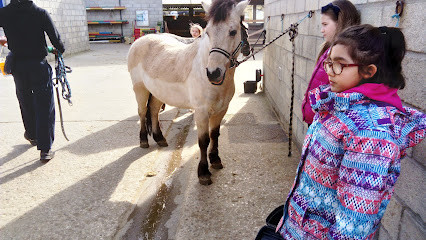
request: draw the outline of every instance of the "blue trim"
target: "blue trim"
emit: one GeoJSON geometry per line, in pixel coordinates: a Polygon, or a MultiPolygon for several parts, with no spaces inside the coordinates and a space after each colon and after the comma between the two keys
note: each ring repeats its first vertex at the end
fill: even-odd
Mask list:
{"type": "Polygon", "coordinates": [[[358,169],[364,171],[374,172],[383,176],[386,176],[388,172],[388,168],[384,168],[384,167],[372,164],[356,162],[350,160],[346,158],[345,157],[342,161],[342,165],[346,166],[346,167],[358,169]]]}

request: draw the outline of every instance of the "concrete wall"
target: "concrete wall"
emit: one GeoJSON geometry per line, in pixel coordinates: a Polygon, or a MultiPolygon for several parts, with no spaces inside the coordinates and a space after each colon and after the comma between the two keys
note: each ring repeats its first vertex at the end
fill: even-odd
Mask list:
{"type": "MultiPolygon", "coordinates": [[[[86,12],[85,7],[83,0],[32,0],[36,5],[48,11],[52,18],[55,25],[60,33],[61,37],[65,44],[66,51],[65,53],[66,55],[84,51],[89,49],[88,33],[87,28],[86,12]]],[[[10,3],[10,0],[6,0],[6,3],[10,3]]],[[[47,45],[51,45],[49,41],[47,45]]],[[[48,37],[45,38],[48,40],[48,37]]]]}
{"type": "MultiPolygon", "coordinates": [[[[117,34],[121,34],[121,26],[123,29],[123,35],[130,38],[133,34],[133,28],[137,10],[148,10],[149,26],[139,28],[153,28],[157,26],[157,22],[162,22],[163,18],[162,4],[162,0],[105,0],[101,1],[97,0],[84,0],[86,6],[89,7],[117,6],[121,5],[126,7],[126,9],[121,11],[121,19],[129,21],[129,24],[123,24],[123,26],[117,25],[101,25],[89,26],[89,31],[92,32],[107,31],[112,32],[117,34]]],[[[87,20],[91,21],[98,20],[120,20],[120,11],[115,10],[113,11],[87,11],[87,20]]]]}
{"type": "MultiPolygon", "coordinates": [[[[287,29],[291,24],[304,17],[310,9],[315,11],[313,18],[304,20],[299,26],[299,34],[295,42],[296,46],[295,67],[295,94],[293,124],[293,140],[300,149],[308,126],[302,121],[301,104],[310,79],[323,38],[320,32],[320,7],[328,4],[331,0],[265,0],[265,22],[267,30],[267,42],[279,35],[283,29],[287,29]],[[281,14],[284,14],[284,18],[281,22],[281,14]],[[266,20],[270,15],[270,21],[266,20]]],[[[426,147],[424,142],[410,151],[408,155],[402,162],[402,172],[397,183],[395,193],[383,219],[381,228],[379,232],[379,239],[426,239],[425,221],[426,217],[425,195],[426,189],[424,184],[426,160],[425,155],[426,147]]],[[[406,89],[398,91],[405,104],[410,105],[425,111],[426,107],[424,100],[425,95],[426,55],[426,45],[424,41],[426,34],[424,26],[425,20],[426,1],[420,0],[411,0],[406,2],[400,23],[400,27],[405,35],[408,50],[403,63],[403,69],[407,84],[406,89]]],[[[273,107],[277,113],[286,130],[288,129],[290,107],[291,89],[292,46],[287,35],[267,47],[264,54],[264,89],[273,107]]],[[[394,14],[396,5],[394,0],[351,0],[361,13],[362,23],[367,23],[377,26],[395,26],[397,20],[390,17],[394,14]]]]}

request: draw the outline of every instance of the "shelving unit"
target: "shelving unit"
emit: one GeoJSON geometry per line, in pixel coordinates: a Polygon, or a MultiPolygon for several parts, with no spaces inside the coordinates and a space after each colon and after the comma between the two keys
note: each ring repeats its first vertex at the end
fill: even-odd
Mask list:
{"type": "Polygon", "coordinates": [[[120,34],[114,34],[111,32],[89,32],[89,38],[93,41],[107,40],[110,42],[121,42],[122,38],[122,35],[120,34]]]}
{"type": "Polygon", "coordinates": [[[104,21],[87,21],[88,25],[92,25],[107,24],[111,25],[114,24],[128,24],[128,21],[126,20],[108,20],[104,21]]]}
{"type": "Polygon", "coordinates": [[[116,6],[114,7],[86,7],[86,11],[95,11],[110,10],[124,10],[127,8],[123,6],[116,6]]]}
{"type": "Polygon", "coordinates": [[[120,19],[106,20],[97,20],[87,21],[90,30],[90,26],[109,25],[121,25],[121,34],[116,34],[112,32],[102,31],[97,32],[89,30],[89,40],[92,41],[107,40],[111,42],[122,42],[124,38],[123,33],[123,24],[127,24],[130,23],[126,20],[123,20],[121,11],[126,9],[126,7],[125,6],[121,6],[121,0],[119,2],[119,6],[96,6],[86,7],[86,11],[87,11],[89,15],[90,12],[109,11],[120,11],[120,19]]]}

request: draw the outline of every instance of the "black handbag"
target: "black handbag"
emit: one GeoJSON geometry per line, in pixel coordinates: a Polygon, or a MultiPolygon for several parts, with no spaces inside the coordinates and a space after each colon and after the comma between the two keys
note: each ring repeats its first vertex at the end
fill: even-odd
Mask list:
{"type": "Polygon", "coordinates": [[[279,233],[275,232],[277,226],[279,222],[283,216],[283,213],[284,205],[281,205],[271,212],[266,219],[266,225],[261,228],[258,233],[255,239],[256,240],[283,240],[283,238],[279,233]]]}
{"type": "Polygon", "coordinates": [[[15,58],[12,52],[9,52],[7,56],[6,57],[4,68],[4,72],[7,74],[12,74],[15,63],[15,58]]]}

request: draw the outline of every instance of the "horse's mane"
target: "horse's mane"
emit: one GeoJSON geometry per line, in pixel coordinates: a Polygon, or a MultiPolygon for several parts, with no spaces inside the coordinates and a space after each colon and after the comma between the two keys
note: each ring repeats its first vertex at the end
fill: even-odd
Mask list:
{"type": "Polygon", "coordinates": [[[213,21],[213,23],[217,23],[226,20],[230,12],[237,3],[241,1],[242,0],[215,0],[209,9],[209,11],[206,16],[206,19],[208,22],[211,18],[213,21]]]}

